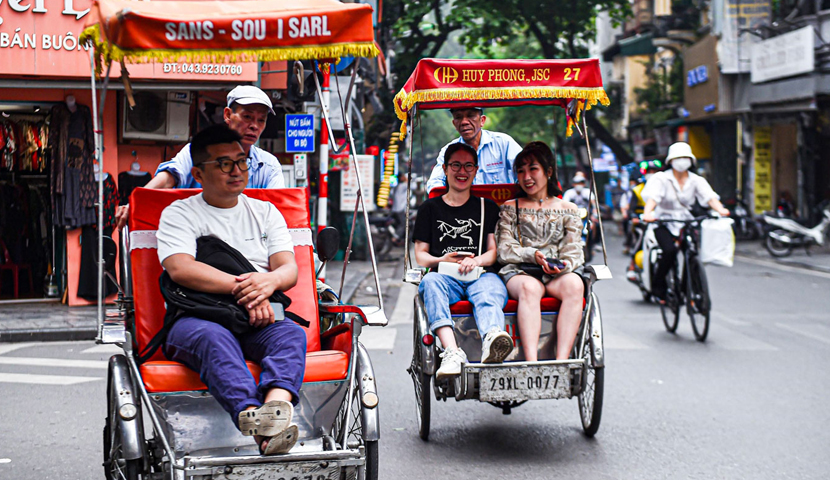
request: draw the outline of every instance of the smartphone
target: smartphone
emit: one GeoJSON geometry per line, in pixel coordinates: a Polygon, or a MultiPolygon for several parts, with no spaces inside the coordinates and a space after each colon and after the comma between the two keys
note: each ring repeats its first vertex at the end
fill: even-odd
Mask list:
{"type": "Polygon", "coordinates": [[[555,258],[546,257],[546,262],[547,260],[548,266],[552,269],[564,269],[566,265],[560,260],[555,258]]]}
{"type": "Polygon", "coordinates": [[[463,256],[475,256],[475,254],[471,252],[458,251],[460,252],[456,252],[455,251],[456,255],[463,256]]]}
{"type": "Polygon", "coordinates": [[[270,302],[270,304],[274,312],[275,317],[275,321],[281,321],[285,319],[284,307],[282,303],[270,302]]]}

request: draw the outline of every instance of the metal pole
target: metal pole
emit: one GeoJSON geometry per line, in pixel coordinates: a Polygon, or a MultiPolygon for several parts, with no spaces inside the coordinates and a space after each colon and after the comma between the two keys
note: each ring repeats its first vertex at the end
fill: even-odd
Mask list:
{"type": "Polygon", "coordinates": [[[604,261],[604,265],[608,266],[607,253],[604,234],[598,197],[591,149],[588,134],[586,119],[587,112],[583,110],[582,115],[584,134],[582,131],[585,140],[587,152],[588,153],[592,187],[594,201],[597,207],[597,215],[604,261]]]}
{"type": "MultiPolygon", "coordinates": [[[[318,232],[327,226],[328,177],[329,153],[329,148],[328,144],[329,140],[327,120],[325,115],[321,115],[321,123],[319,163],[318,200],[317,223],[318,232]]],[[[321,102],[322,111],[327,111],[330,100],[330,74],[328,65],[323,65],[321,68],[323,75],[321,102]]],[[[321,281],[325,281],[326,273],[326,268],[324,265],[319,276],[321,281]]]]}
{"type": "Polygon", "coordinates": [[[95,149],[94,152],[94,160],[99,167],[98,186],[98,233],[97,274],[98,278],[97,283],[98,287],[97,296],[97,340],[101,339],[104,319],[103,312],[103,210],[103,176],[104,176],[101,152],[102,148],[101,127],[97,104],[97,89],[95,77],[94,47],[89,49],[91,73],[92,107],[95,149]]]}

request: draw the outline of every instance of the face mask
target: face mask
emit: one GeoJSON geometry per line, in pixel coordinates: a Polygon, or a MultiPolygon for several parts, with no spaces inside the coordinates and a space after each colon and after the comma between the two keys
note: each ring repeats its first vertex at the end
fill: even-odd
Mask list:
{"type": "Polygon", "coordinates": [[[577,193],[582,193],[583,189],[584,189],[584,185],[581,185],[577,184],[579,185],[574,185],[574,188],[577,193]]]}
{"type": "Polygon", "coordinates": [[[644,177],[646,182],[655,175],[651,173],[644,175],[644,177]]]}
{"type": "Polygon", "coordinates": [[[685,172],[690,168],[692,163],[691,159],[687,158],[680,158],[672,160],[671,165],[674,170],[680,172],[685,172]]]}

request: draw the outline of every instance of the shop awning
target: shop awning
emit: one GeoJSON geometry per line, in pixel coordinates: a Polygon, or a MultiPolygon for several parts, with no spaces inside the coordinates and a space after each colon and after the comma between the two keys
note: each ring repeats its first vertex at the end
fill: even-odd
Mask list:
{"type": "Polygon", "coordinates": [[[333,0],[295,0],[284,2],[242,0],[238,1],[162,1],[140,2],[129,0],[94,0],[82,37],[94,40],[99,59],[138,63],[154,60],[170,61],[215,62],[327,59],[345,56],[376,56],[378,51],[374,43],[371,6],[365,4],[343,3],[333,0]]]}
{"type": "Polygon", "coordinates": [[[625,56],[647,55],[656,53],[656,48],[652,42],[653,37],[651,33],[647,33],[645,34],[640,34],[620,40],[618,42],[620,49],[620,55],[625,56]]]}

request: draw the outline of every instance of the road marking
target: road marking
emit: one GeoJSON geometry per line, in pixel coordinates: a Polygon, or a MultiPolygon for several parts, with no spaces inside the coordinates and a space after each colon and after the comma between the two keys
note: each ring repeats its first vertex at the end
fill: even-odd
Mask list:
{"type": "Polygon", "coordinates": [[[0,383],[15,383],[26,384],[49,385],[71,385],[88,382],[103,380],[103,378],[86,377],[76,376],[42,375],[9,373],[0,373],[0,383]]]}
{"type": "Polygon", "coordinates": [[[826,344],[830,345],[830,328],[817,324],[797,324],[797,325],[781,323],[776,323],[776,326],[783,329],[806,337],[826,344]]]}
{"type": "Polygon", "coordinates": [[[733,351],[779,351],[777,347],[734,330],[725,327],[721,325],[711,327],[706,343],[718,348],[733,351]]]}
{"type": "Polygon", "coordinates": [[[753,258],[736,254],[735,258],[747,263],[773,268],[784,271],[801,274],[805,274],[821,278],[830,279],[830,273],[812,270],[811,269],[782,265],[776,262],[753,258]]]}
{"type": "Polygon", "coordinates": [[[722,321],[729,324],[733,326],[742,327],[746,327],[754,325],[752,322],[737,319],[717,311],[712,311],[711,316],[715,317],[718,321],[722,321]]]}
{"type": "Polygon", "coordinates": [[[0,365],[18,365],[33,366],[56,367],[84,368],[95,369],[107,369],[108,365],[108,361],[98,360],[77,360],[57,358],[12,357],[0,356],[0,365]]]}
{"type": "Polygon", "coordinates": [[[9,458],[0,458],[0,464],[4,464],[11,463],[11,459],[9,458]]]}
{"type": "Polygon", "coordinates": [[[389,325],[400,324],[410,324],[413,322],[414,314],[414,297],[418,290],[418,287],[409,283],[402,283],[398,295],[395,307],[390,320],[389,325]]]}
{"type": "Polygon", "coordinates": [[[359,338],[361,343],[369,350],[386,350],[390,351],[394,349],[397,329],[388,327],[364,327],[359,338]]]}
{"type": "Polygon", "coordinates": [[[19,349],[29,347],[35,344],[33,343],[15,343],[11,344],[0,344],[0,355],[3,355],[19,349]]]}
{"type": "Polygon", "coordinates": [[[87,354],[116,354],[123,353],[123,349],[116,345],[110,344],[101,344],[84,350],[80,353],[87,354]]]}

